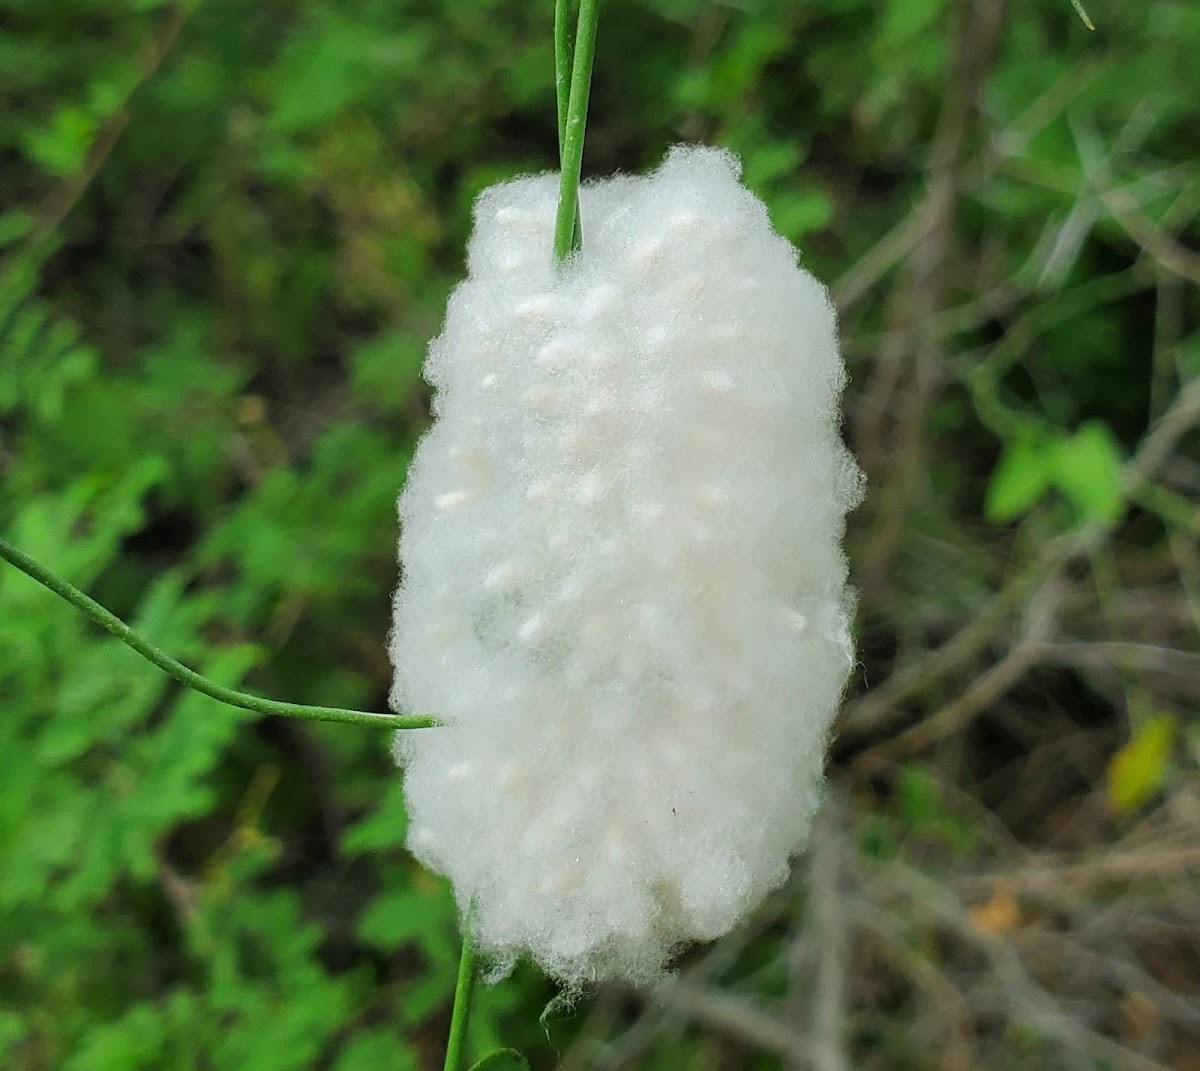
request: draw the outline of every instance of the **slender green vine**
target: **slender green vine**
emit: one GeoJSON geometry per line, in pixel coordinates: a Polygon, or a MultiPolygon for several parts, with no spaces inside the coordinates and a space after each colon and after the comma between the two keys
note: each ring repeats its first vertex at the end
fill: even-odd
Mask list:
{"type": "Polygon", "coordinates": [[[432,727],[437,724],[436,719],[423,715],[395,715],[347,709],[289,703],[264,698],[223,686],[199,674],[157,648],[110,611],[5,540],[0,539],[0,557],[64,599],[96,623],[177,681],[224,704],[261,713],[313,720],[364,725],[389,729],[412,729],[432,727]]]}
{"type": "MultiPolygon", "coordinates": [[[[572,252],[580,248],[582,238],[578,192],[598,19],[599,0],[581,0],[574,50],[570,42],[568,20],[570,0],[555,0],[554,21],[555,84],[561,173],[554,242],[555,263],[560,263],[572,252]]],[[[464,1071],[464,1053],[476,972],[473,921],[475,906],[472,902],[463,925],[462,947],[443,1071],[464,1071]]],[[[519,1054],[510,1049],[486,1057],[481,1066],[504,1062],[511,1056],[513,1067],[529,1066],[519,1054]]]]}
{"type": "Polygon", "coordinates": [[[564,150],[564,146],[571,79],[572,49],[569,24],[569,12],[572,0],[555,0],[554,26],[555,83],[560,161],[564,150]]]}
{"type": "Polygon", "coordinates": [[[473,902],[468,909],[463,928],[462,947],[456,983],[452,1016],[443,1071],[462,1071],[465,1060],[465,1045],[475,978],[475,950],[472,930],[474,907],[473,902]]]}
{"type": "MultiPolygon", "coordinates": [[[[560,171],[563,166],[573,55],[570,35],[569,14],[571,0],[555,0],[554,26],[555,80],[560,171]]],[[[570,251],[577,251],[582,246],[582,223],[577,203],[573,230],[568,247],[570,251]]]]}
{"type": "MultiPolygon", "coordinates": [[[[561,165],[559,197],[556,218],[554,249],[555,262],[560,263],[578,247],[579,232],[575,226],[578,210],[578,190],[581,172],[584,140],[598,22],[599,0],[581,0],[571,70],[569,94],[564,113],[561,87],[558,92],[558,105],[560,128],[561,165]]],[[[556,0],[556,87],[564,81],[560,69],[567,54],[564,1],[556,0]]]]}
{"type": "MultiPolygon", "coordinates": [[[[224,704],[264,714],[395,729],[415,729],[436,726],[436,718],[424,715],[394,715],[338,708],[288,703],[264,698],[223,686],[192,670],[145,639],[112,612],[8,542],[0,538],[0,557],[71,604],[93,621],[178,682],[224,704]]],[[[555,0],[554,52],[557,119],[561,174],[554,243],[555,262],[560,263],[582,244],[578,193],[598,20],[599,0],[581,0],[573,50],[570,42],[568,22],[569,0],[555,0]]],[[[444,1067],[446,1071],[462,1071],[476,970],[472,925],[474,909],[473,903],[464,922],[462,948],[444,1067]]],[[[525,1063],[517,1052],[510,1053],[518,1063],[525,1063]]],[[[488,1058],[508,1056],[509,1049],[488,1058]]]]}

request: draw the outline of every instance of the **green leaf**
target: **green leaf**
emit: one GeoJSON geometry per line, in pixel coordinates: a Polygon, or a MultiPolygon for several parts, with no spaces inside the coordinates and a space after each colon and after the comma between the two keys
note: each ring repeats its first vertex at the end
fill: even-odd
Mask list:
{"type": "Polygon", "coordinates": [[[899,849],[898,838],[894,824],[881,815],[873,814],[867,816],[858,835],[858,851],[865,858],[871,860],[885,860],[895,858],[899,849]]]}
{"type": "Polygon", "coordinates": [[[1122,458],[1113,436],[1107,425],[1099,421],[1087,422],[1071,437],[1055,443],[1047,456],[1053,481],[1069,499],[1082,521],[1112,523],[1121,516],[1123,501],[1120,483],[1122,458]]]}
{"type": "Polygon", "coordinates": [[[1108,768],[1108,797],[1111,809],[1118,814],[1130,814],[1139,810],[1159,792],[1165,780],[1176,727],[1175,719],[1170,713],[1150,718],[1137,728],[1129,742],[1113,755],[1108,768]]]}
{"type": "Polygon", "coordinates": [[[531,1065],[518,1051],[511,1049],[502,1049],[490,1054],[471,1066],[470,1071],[531,1071],[531,1065]]]}
{"type": "Polygon", "coordinates": [[[1041,498],[1049,487],[1050,479],[1042,445],[1037,440],[1026,438],[1015,440],[1007,445],[989,484],[985,502],[985,517],[993,523],[1007,523],[1029,511],[1041,498]]]}
{"type": "Polygon", "coordinates": [[[790,239],[796,240],[812,232],[828,226],[833,217],[834,209],[833,199],[824,191],[813,187],[793,193],[782,193],[774,199],[772,217],[779,232],[790,239]]]}
{"type": "Polygon", "coordinates": [[[22,238],[31,230],[35,220],[33,214],[21,208],[12,208],[0,213],[0,247],[8,245],[22,238]]]}
{"type": "Polygon", "coordinates": [[[65,106],[57,111],[48,125],[29,128],[25,133],[24,147],[29,157],[50,173],[62,177],[71,175],[82,167],[97,129],[96,119],[84,109],[77,106],[65,106]]]}
{"type": "Polygon", "coordinates": [[[1188,380],[1200,377],[1200,331],[1187,339],[1180,342],[1177,348],[1177,360],[1179,365],[1181,379],[1188,380]]]}
{"type": "Polygon", "coordinates": [[[403,1038],[394,1033],[382,1030],[373,1030],[359,1033],[346,1044],[333,1071],[417,1071],[418,1065],[415,1051],[403,1038]]]}
{"type": "Polygon", "coordinates": [[[384,32],[381,27],[353,19],[352,15],[323,8],[307,33],[292,38],[284,48],[272,81],[278,93],[272,123],[277,130],[298,135],[326,124],[352,106],[364,100],[404,71],[411,70],[424,59],[425,43],[419,34],[396,35],[384,32]]]}
{"type": "Polygon", "coordinates": [[[118,1021],[95,1028],[65,1066],[65,1071],[132,1071],[162,1066],[161,1061],[167,1033],[166,1025],[160,1014],[152,1005],[142,1003],[133,1005],[118,1021]]]}
{"type": "Polygon", "coordinates": [[[358,931],[363,940],[379,948],[392,949],[407,941],[416,941],[430,957],[453,965],[457,959],[456,915],[453,900],[437,885],[416,883],[405,886],[387,889],[374,898],[359,918],[358,931]]]}
{"type": "Polygon", "coordinates": [[[28,1031],[29,1025],[26,1020],[15,1012],[5,1009],[0,1009],[0,1058],[9,1056],[17,1044],[28,1031]]]}
{"type": "Polygon", "coordinates": [[[394,778],[379,805],[370,813],[345,831],[342,841],[342,849],[347,855],[358,856],[399,848],[404,844],[407,827],[407,815],[404,804],[403,785],[399,778],[394,778]]]}
{"type": "Polygon", "coordinates": [[[901,771],[897,781],[897,804],[899,813],[907,825],[915,831],[921,831],[937,823],[944,813],[941,801],[941,789],[936,779],[928,771],[916,766],[908,766],[901,771]]]}
{"type": "Polygon", "coordinates": [[[364,402],[392,410],[400,410],[411,401],[413,392],[419,388],[426,342],[411,331],[395,330],[380,336],[359,347],[352,357],[352,385],[356,395],[364,402]]]}

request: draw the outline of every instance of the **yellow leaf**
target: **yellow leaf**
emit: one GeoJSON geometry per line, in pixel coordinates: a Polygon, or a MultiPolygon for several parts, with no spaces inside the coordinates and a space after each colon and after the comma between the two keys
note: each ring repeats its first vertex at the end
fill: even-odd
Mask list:
{"type": "Polygon", "coordinates": [[[1164,782],[1175,731],[1175,718],[1165,713],[1148,719],[1137,728],[1129,742],[1113,755],[1108,768],[1108,796],[1111,809],[1117,814],[1129,814],[1138,810],[1158,792],[1164,782]]]}
{"type": "Polygon", "coordinates": [[[1158,1011],[1153,1001],[1140,992],[1125,993],[1119,1002],[1118,1007],[1120,1011],[1126,1038],[1133,1043],[1141,1042],[1153,1029],[1157,1024],[1159,1017],[1158,1011]]]}
{"type": "Polygon", "coordinates": [[[985,903],[972,907],[970,912],[972,920],[976,928],[984,933],[995,935],[1009,932],[1021,924],[1021,914],[1012,883],[1001,879],[996,882],[990,899],[985,903]]]}

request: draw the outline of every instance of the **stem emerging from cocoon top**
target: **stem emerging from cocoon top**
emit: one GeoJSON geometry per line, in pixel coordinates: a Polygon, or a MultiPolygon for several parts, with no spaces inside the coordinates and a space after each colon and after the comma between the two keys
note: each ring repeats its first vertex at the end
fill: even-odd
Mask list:
{"type": "Polygon", "coordinates": [[[557,0],[555,12],[555,56],[561,166],[559,197],[556,218],[554,249],[554,261],[559,264],[580,247],[582,236],[578,220],[578,195],[589,97],[598,23],[599,0],[581,0],[568,99],[564,105],[565,71],[570,62],[570,52],[565,23],[566,0],[557,0]]]}

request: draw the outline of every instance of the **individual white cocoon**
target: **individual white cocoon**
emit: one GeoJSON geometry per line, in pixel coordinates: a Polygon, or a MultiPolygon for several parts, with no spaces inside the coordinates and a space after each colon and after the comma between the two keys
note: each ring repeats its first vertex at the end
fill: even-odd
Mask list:
{"type": "Polygon", "coordinates": [[[461,907],[474,900],[477,945],[501,964],[525,953],[569,987],[608,977],[651,982],[681,945],[725,934],[784,879],[820,800],[827,735],[853,659],[842,535],[845,514],[860,498],[861,475],[839,436],[839,398],[844,379],[828,293],[797,261],[797,250],[772,230],[764,205],[739,183],[739,163],[722,150],[676,147],[654,174],[594,181],[580,190],[584,249],[556,270],[551,257],[558,177],[550,173],[486,189],[477,202],[466,277],[450,297],[444,331],[430,346],[425,374],[436,391],[434,424],[419,445],[400,503],[402,573],[391,640],[394,709],[432,713],[443,726],[397,734],[410,818],[409,845],[419,861],[451,878],[461,907]]]}

